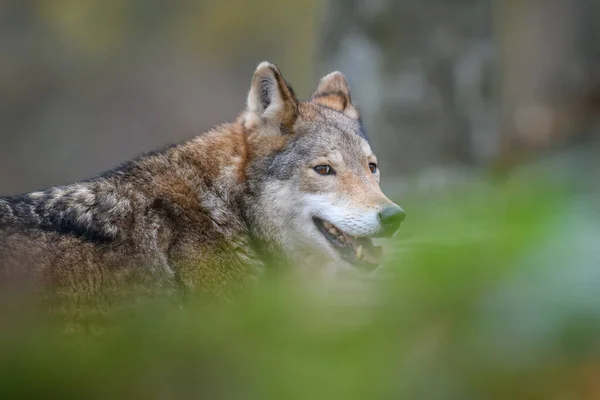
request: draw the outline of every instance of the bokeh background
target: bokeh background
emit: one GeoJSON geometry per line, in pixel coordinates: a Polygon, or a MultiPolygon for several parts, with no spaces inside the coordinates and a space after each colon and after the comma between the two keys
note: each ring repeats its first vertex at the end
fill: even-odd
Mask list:
{"type": "Polygon", "coordinates": [[[243,109],[252,74],[260,61],[269,60],[276,63],[303,96],[308,96],[316,85],[317,38],[323,5],[314,0],[270,1],[139,1],[133,0],[81,1],[77,0],[43,1],[0,1],[0,195],[22,192],[92,176],[140,154],[182,140],[220,123],[234,119],[243,109]]]}
{"type": "Polygon", "coordinates": [[[5,318],[6,307],[22,318],[21,308],[0,302],[0,391],[8,398],[114,398],[367,399],[600,399],[600,24],[600,2],[593,0],[210,0],[196,1],[116,0],[0,0],[0,195],[14,194],[93,176],[135,156],[197,134],[218,123],[233,119],[243,108],[252,73],[261,60],[276,62],[299,96],[308,98],[320,76],[337,69],[346,73],[381,165],[384,189],[408,211],[406,225],[389,244],[387,264],[366,280],[306,291],[283,284],[266,284],[258,295],[219,310],[191,307],[182,310],[159,301],[137,308],[78,313],[65,336],[63,324],[5,318]]]}
{"type": "Polygon", "coordinates": [[[320,76],[337,69],[348,76],[387,182],[430,171],[461,170],[489,166],[504,156],[532,148],[536,150],[589,130],[589,116],[598,104],[600,30],[595,22],[600,14],[600,6],[594,0],[430,0],[426,1],[292,0],[281,1],[259,0],[147,1],[131,0],[79,1],[3,0],[0,5],[0,195],[13,194],[89,177],[145,152],[186,138],[219,123],[233,119],[242,109],[254,67],[264,59],[277,64],[302,98],[310,95],[320,76]]]}

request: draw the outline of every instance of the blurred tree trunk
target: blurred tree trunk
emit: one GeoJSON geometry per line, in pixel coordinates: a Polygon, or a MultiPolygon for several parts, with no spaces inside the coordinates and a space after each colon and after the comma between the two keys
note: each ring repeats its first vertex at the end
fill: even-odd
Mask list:
{"type": "Polygon", "coordinates": [[[321,73],[336,69],[342,70],[348,77],[353,90],[354,100],[359,105],[369,135],[377,152],[386,162],[381,167],[390,174],[417,170],[434,165],[451,165],[479,162],[491,156],[496,148],[498,92],[495,87],[495,46],[492,39],[491,4],[487,0],[373,1],[347,0],[330,0],[326,8],[321,53],[321,73]]]}
{"type": "Polygon", "coordinates": [[[600,14],[600,3],[594,0],[554,0],[546,2],[536,1],[508,0],[494,3],[494,12],[502,82],[500,131],[501,140],[496,167],[506,170],[527,160],[536,159],[548,149],[562,148],[561,153],[568,152],[583,140],[588,141],[594,132],[593,122],[598,112],[599,79],[600,32],[595,21],[600,14]]]}
{"type": "Polygon", "coordinates": [[[329,0],[322,32],[321,74],[338,68],[347,74],[375,149],[390,165],[383,164],[381,168],[401,174],[431,166],[470,164],[509,166],[538,154],[543,150],[582,137],[598,108],[600,29],[595,22],[600,16],[600,2],[593,0],[553,0],[549,1],[497,0],[409,0],[389,1],[329,0]]]}

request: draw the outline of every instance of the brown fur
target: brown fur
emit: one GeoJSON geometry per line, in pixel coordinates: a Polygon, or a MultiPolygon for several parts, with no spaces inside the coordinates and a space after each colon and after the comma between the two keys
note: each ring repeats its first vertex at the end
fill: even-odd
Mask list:
{"type": "MultiPolygon", "coordinates": [[[[380,192],[379,177],[368,172],[368,162],[375,160],[365,139],[343,75],[338,73],[322,80],[311,102],[299,102],[275,66],[263,62],[255,73],[248,100],[248,108],[234,123],[222,125],[185,142],[135,160],[115,170],[90,180],[15,197],[0,198],[0,271],[3,283],[28,282],[39,288],[50,288],[60,294],[75,294],[79,297],[120,291],[123,287],[175,289],[214,294],[228,298],[252,286],[267,271],[267,260],[287,260],[289,243],[281,240],[277,230],[281,222],[270,208],[271,188],[283,183],[313,193],[330,190],[352,199],[366,211],[391,202],[380,192]],[[304,165],[309,151],[323,151],[327,161],[340,170],[339,181],[324,180],[304,165]],[[327,159],[333,147],[344,152],[344,160],[327,159]],[[328,130],[334,136],[310,143],[328,130]]],[[[275,210],[283,200],[275,197],[272,202],[275,210]]]]}
{"type": "MultiPolygon", "coordinates": [[[[247,230],[237,211],[236,195],[243,190],[244,155],[247,151],[246,131],[239,124],[222,126],[195,139],[157,154],[141,158],[123,172],[112,173],[89,182],[76,184],[64,190],[82,190],[98,193],[112,193],[120,199],[112,206],[126,208],[121,214],[102,216],[118,230],[112,239],[93,239],[71,232],[54,231],[43,227],[11,224],[4,216],[0,250],[4,272],[20,271],[35,278],[39,285],[90,292],[137,283],[198,288],[217,292],[247,284],[247,279],[262,272],[263,266],[260,261],[247,262],[257,257],[248,246],[247,230]],[[225,206],[227,211],[214,212],[225,206]],[[211,196],[202,198],[203,192],[211,196]]],[[[68,207],[77,207],[82,200],[75,195],[68,195],[68,207]]],[[[94,203],[101,202],[102,195],[97,195],[94,203]]],[[[10,206],[4,201],[5,209],[10,206]]]]}

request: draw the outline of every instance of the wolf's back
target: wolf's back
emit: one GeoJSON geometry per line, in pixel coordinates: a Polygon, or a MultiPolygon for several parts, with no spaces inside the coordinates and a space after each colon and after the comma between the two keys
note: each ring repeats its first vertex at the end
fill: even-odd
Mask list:
{"type": "Polygon", "coordinates": [[[118,198],[113,191],[98,187],[100,183],[90,182],[61,187],[57,187],[41,192],[35,192],[13,197],[0,198],[0,232],[7,229],[18,230],[22,229],[35,230],[70,235],[95,242],[103,242],[115,239],[118,229],[118,224],[123,221],[130,209],[130,203],[125,199],[118,198]]]}
{"type": "Polygon", "coordinates": [[[0,270],[3,274],[28,271],[46,273],[48,269],[67,265],[66,259],[79,259],[82,265],[88,264],[94,259],[93,254],[97,245],[111,242],[116,238],[118,230],[114,222],[125,215],[115,215],[121,209],[108,202],[108,193],[100,194],[93,181],[52,188],[45,191],[29,193],[17,196],[0,198],[0,270]]]}

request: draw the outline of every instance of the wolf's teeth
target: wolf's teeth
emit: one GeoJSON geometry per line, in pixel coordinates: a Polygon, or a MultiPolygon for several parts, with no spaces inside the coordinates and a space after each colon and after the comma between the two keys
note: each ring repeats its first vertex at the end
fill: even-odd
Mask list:
{"type": "Polygon", "coordinates": [[[356,249],[356,257],[357,259],[362,260],[363,256],[363,250],[362,245],[359,245],[356,249]]]}
{"type": "Polygon", "coordinates": [[[328,230],[329,233],[335,236],[339,236],[337,235],[339,234],[336,228],[333,227],[328,230]]]}
{"type": "Polygon", "coordinates": [[[333,225],[330,223],[326,221],[323,221],[323,225],[326,229],[330,230],[329,229],[333,228],[333,225]]]}
{"type": "Polygon", "coordinates": [[[342,235],[338,236],[337,238],[340,242],[345,243],[346,240],[344,236],[342,235]]]}

